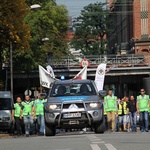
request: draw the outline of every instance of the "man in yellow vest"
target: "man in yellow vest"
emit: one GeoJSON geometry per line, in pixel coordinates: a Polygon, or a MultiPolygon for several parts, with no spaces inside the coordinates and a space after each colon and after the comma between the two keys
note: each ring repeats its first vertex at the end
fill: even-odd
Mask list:
{"type": "Polygon", "coordinates": [[[112,90],[109,90],[108,93],[108,95],[104,97],[104,108],[107,114],[107,120],[108,130],[114,132],[115,128],[115,119],[118,115],[117,99],[117,97],[112,94],[112,90]]]}
{"type": "Polygon", "coordinates": [[[15,120],[15,123],[18,137],[20,135],[22,135],[22,112],[23,106],[21,104],[22,100],[21,97],[17,96],[16,100],[16,104],[15,102],[12,112],[12,120],[15,120]]]}
{"type": "Polygon", "coordinates": [[[34,118],[38,119],[37,120],[38,128],[38,134],[40,135],[44,135],[45,124],[44,117],[44,104],[46,101],[47,100],[43,98],[41,93],[38,94],[38,100],[37,98],[34,102],[34,108],[33,106],[34,114],[34,118]]]}
{"type": "Polygon", "coordinates": [[[32,130],[33,126],[33,115],[34,117],[33,110],[33,103],[34,105],[33,101],[30,100],[30,96],[28,95],[25,96],[25,101],[24,101],[21,103],[23,106],[24,107],[22,112],[23,120],[24,118],[25,132],[25,133],[28,138],[32,130]]]}
{"type": "Polygon", "coordinates": [[[142,88],[140,91],[141,94],[138,96],[137,97],[137,111],[140,115],[140,126],[141,132],[149,132],[148,125],[149,127],[148,111],[149,113],[150,103],[150,99],[149,95],[147,95],[145,94],[145,90],[142,88]]]}

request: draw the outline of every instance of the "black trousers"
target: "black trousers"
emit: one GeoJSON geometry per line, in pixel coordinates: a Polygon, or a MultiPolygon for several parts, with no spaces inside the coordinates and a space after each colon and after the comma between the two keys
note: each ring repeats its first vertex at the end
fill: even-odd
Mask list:
{"type": "Polygon", "coordinates": [[[19,118],[21,117],[13,117],[15,118],[15,122],[17,134],[22,134],[22,123],[23,123],[22,119],[19,118]]]}

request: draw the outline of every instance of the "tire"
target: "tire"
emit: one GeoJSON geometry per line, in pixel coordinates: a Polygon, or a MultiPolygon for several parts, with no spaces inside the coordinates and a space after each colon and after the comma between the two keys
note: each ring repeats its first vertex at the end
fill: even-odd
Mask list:
{"type": "Polygon", "coordinates": [[[55,126],[51,125],[47,123],[45,123],[45,135],[48,136],[55,136],[56,132],[55,130],[55,126]]]}
{"type": "Polygon", "coordinates": [[[95,124],[95,133],[99,134],[103,134],[105,130],[104,125],[104,120],[100,121],[100,122],[95,124]]]}

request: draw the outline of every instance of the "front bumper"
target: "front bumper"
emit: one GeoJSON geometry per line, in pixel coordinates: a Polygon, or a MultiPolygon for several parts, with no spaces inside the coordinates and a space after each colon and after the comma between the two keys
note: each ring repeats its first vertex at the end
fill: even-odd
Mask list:
{"type": "Polygon", "coordinates": [[[87,108],[85,103],[80,101],[81,102],[69,103],[63,103],[61,109],[62,110],[54,111],[48,111],[50,112],[45,111],[45,122],[49,124],[54,125],[57,127],[64,127],[66,128],[77,127],[81,128],[80,127],[92,126],[91,125],[97,122],[100,122],[103,118],[103,104],[100,108],[88,109],[87,108]],[[80,107],[81,108],[68,109],[64,106],[68,105],[72,105],[70,104],[74,104],[80,107]],[[64,117],[68,115],[69,114],[80,114],[80,116],[66,117],[68,118],[64,117]]]}
{"type": "Polygon", "coordinates": [[[0,122],[0,129],[2,130],[11,129],[12,123],[13,122],[0,122]]]}

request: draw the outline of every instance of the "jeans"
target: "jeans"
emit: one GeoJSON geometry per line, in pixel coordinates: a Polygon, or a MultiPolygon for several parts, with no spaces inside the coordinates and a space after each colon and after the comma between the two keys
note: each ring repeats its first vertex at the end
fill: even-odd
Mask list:
{"type": "Polygon", "coordinates": [[[37,130],[41,133],[44,133],[45,127],[44,115],[38,115],[37,117],[38,129],[40,130],[37,130]]]}
{"type": "Polygon", "coordinates": [[[25,134],[30,134],[31,131],[33,126],[33,116],[31,115],[26,116],[22,117],[24,118],[25,130],[25,134]]]}
{"type": "Polygon", "coordinates": [[[143,130],[148,131],[149,122],[148,115],[148,111],[143,111],[145,112],[140,112],[140,125],[141,131],[145,131],[143,130]]]}
{"type": "Polygon", "coordinates": [[[136,131],[137,119],[137,113],[135,112],[131,112],[129,113],[130,119],[131,129],[132,131],[136,131]]]}
{"type": "Polygon", "coordinates": [[[117,132],[119,129],[119,116],[115,118],[115,131],[117,132]]]}

